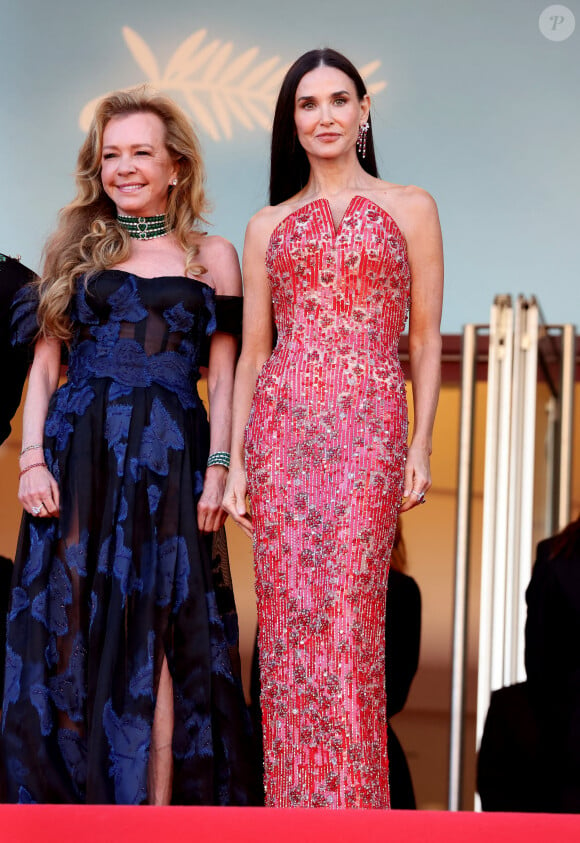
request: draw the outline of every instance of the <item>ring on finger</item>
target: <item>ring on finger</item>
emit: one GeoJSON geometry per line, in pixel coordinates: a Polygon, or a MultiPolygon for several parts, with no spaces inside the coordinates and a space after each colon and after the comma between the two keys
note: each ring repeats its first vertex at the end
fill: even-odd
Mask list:
{"type": "Polygon", "coordinates": [[[425,493],[422,491],[411,490],[411,494],[414,494],[417,498],[417,502],[420,503],[425,503],[426,501],[425,497],[425,493]]]}
{"type": "Polygon", "coordinates": [[[36,506],[32,506],[31,509],[31,513],[34,517],[38,516],[42,509],[43,504],[41,501],[41,504],[36,506]]]}

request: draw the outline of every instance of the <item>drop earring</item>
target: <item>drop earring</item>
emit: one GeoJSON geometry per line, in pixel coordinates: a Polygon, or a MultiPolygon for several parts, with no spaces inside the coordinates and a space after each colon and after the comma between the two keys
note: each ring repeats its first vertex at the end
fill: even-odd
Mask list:
{"type": "Polygon", "coordinates": [[[369,129],[369,124],[366,120],[364,123],[360,124],[359,129],[356,145],[358,151],[362,159],[365,159],[366,153],[366,145],[367,133],[369,129]]]}

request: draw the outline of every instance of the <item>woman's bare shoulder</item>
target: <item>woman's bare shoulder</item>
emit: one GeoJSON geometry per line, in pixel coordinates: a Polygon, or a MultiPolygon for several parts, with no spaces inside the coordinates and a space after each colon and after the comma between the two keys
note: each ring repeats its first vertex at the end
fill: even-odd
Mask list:
{"type": "Polygon", "coordinates": [[[276,227],[288,214],[292,212],[292,207],[287,203],[274,206],[265,206],[252,216],[248,223],[247,230],[247,234],[260,237],[269,237],[276,227]]]}
{"type": "Polygon", "coordinates": [[[425,223],[438,221],[438,212],[436,202],[430,193],[424,189],[415,185],[404,185],[380,181],[374,189],[369,192],[369,197],[381,207],[394,219],[406,238],[419,226],[423,227],[425,223]]]}
{"type": "Polygon", "coordinates": [[[213,286],[218,294],[241,295],[241,277],[238,253],[230,241],[219,235],[205,235],[199,244],[198,260],[206,268],[207,276],[203,279],[213,286]]]}
{"type": "Polygon", "coordinates": [[[200,258],[205,257],[208,261],[215,260],[225,260],[237,258],[237,253],[233,244],[223,236],[215,234],[204,234],[198,241],[199,252],[200,258]]]}
{"type": "Polygon", "coordinates": [[[377,195],[378,203],[383,206],[390,205],[406,211],[410,209],[414,209],[420,212],[425,212],[431,210],[436,209],[436,204],[434,199],[430,193],[424,189],[415,185],[404,185],[382,181],[381,180],[374,191],[377,195]]]}

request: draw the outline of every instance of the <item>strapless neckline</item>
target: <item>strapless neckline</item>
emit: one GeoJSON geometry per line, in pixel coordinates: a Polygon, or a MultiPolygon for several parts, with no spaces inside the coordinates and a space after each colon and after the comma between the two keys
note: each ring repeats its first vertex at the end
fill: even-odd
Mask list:
{"type": "Polygon", "coordinates": [[[339,225],[335,227],[329,200],[323,196],[300,205],[275,227],[265,260],[277,333],[276,347],[258,375],[245,435],[246,472],[253,522],[260,642],[266,798],[267,807],[389,808],[384,661],[386,571],[403,487],[407,434],[406,389],[396,350],[409,307],[411,277],[404,238],[388,211],[358,193],[349,200],[339,225]]]}
{"type": "Polygon", "coordinates": [[[333,240],[338,239],[346,220],[355,208],[362,205],[371,206],[377,210],[394,228],[406,250],[406,240],[401,228],[389,212],[372,200],[360,194],[356,194],[351,197],[348,203],[337,227],[334,220],[331,203],[327,197],[321,197],[309,201],[292,211],[281,220],[275,227],[270,236],[270,243],[280,229],[294,217],[304,213],[311,207],[320,205],[324,210],[327,222],[332,232],[333,240]]]}
{"type": "Polygon", "coordinates": [[[176,275],[172,274],[156,276],[143,276],[133,271],[130,271],[114,267],[109,268],[101,271],[104,272],[115,272],[134,277],[134,278],[145,281],[151,281],[169,279],[187,280],[201,285],[215,292],[215,288],[195,277],[190,277],[183,275],[176,275]]]}

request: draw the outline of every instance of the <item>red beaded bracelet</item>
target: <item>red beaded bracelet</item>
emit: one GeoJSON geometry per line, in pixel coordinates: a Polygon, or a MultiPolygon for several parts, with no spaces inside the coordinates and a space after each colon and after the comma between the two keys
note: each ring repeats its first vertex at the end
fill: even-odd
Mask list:
{"type": "Polygon", "coordinates": [[[39,463],[34,463],[26,467],[20,471],[19,476],[20,477],[27,472],[34,468],[39,467],[47,467],[45,462],[37,462],[39,463]]]}

